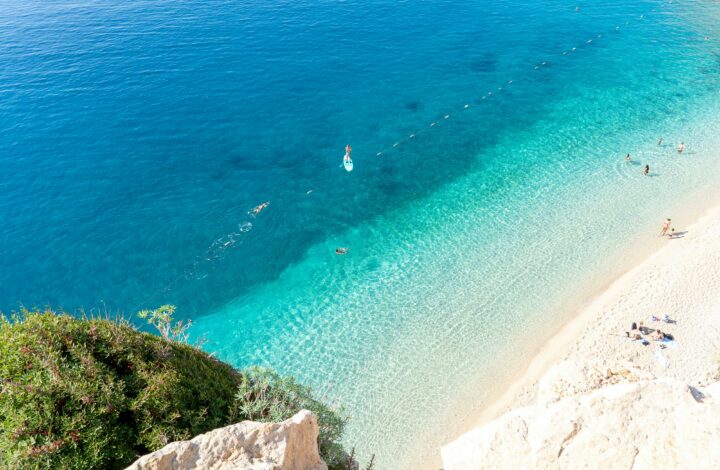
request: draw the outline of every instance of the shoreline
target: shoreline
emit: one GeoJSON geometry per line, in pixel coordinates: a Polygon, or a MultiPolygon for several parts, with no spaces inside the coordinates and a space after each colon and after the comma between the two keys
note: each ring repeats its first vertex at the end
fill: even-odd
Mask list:
{"type": "MultiPolygon", "coordinates": [[[[539,379],[558,362],[567,357],[583,332],[611,298],[626,285],[626,281],[675,244],[679,245],[699,232],[699,228],[715,217],[720,221],[720,197],[709,187],[691,193],[673,201],[663,211],[655,226],[645,228],[647,235],[629,240],[621,250],[605,260],[605,266],[599,276],[596,267],[592,270],[595,274],[577,281],[559,307],[548,313],[555,316],[554,324],[545,330],[542,338],[526,346],[520,357],[497,357],[497,363],[505,365],[496,367],[495,381],[491,390],[483,388],[485,377],[481,377],[465,383],[461,389],[456,389],[455,400],[441,413],[445,423],[454,422],[454,432],[445,436],[440,445],[433,450],[423,445],[424,439],[420,438],[403,459],[408,468],[437,469],[443,467],[439,450],[469,432],[503,415],[508,411],[522,407],[531,402],[535,397],[534,389],[539,379]],[[657,236],[665,215],[671,216],[675,230],[690,232],[691,236],[683,239],[671,240],[657,236]]],[[[629,328],[629,321],[623,330],[615,330],[622,333],[629,328]]],[[[645,320],[638,315],[638,320],[645,320]]]]}
{"type": "MultiPolygon", "coordinates": [[[[641,367],[653,369],[653,362],[639,344],[628,342],[620,343],[621,338],[608,340],[607,334],[621,337],[624,331],[629,329],[629,321],[624,329],[615,327],[629,313],[622,308],[625,297],[632,296],[633,290],[641,283],[663,282],[662,276],[673,278],[673,269],[692,255],[705,254],[713,250],[712,244],[701,244],[698,248],[697,243],[707,242],[701,238],[714,230],[720,233],[720,205],[714,200],[715,204],[705,204],[706,208],[689,211],[694,218],[693,222],[681,231],[687,231],[686,235],[675,240],[665,239],[666,245],[654,250],[607,284],[595,295],[587,298],[570,318],[533,353],[527,367],[509,379],[502,393],[492,396],[467,423],[462,432],[446,443],[452,442],[467,432],[482,426],[511,410],[527,406],[535,397],[535,390],[539,379],[556,364],[564,360],[575,360],[581,364],[598,360],[605,363],[612,357],[638,363],[641,367]],[[591,354],[595,345],[606,354],[591,354]],[[665,266],[669,268],[664,273],[661,268],[665,266]],[[677,266],[671,263],[678,260],[677,266]]],[[[708,361],[708,357],[703,361],[697,344],[684,335],[676,341],[686,350],[684,356],[671,358],[684,366],[674,368],[692,370],[695,375],[691,377],[681,370],[661,370],[659,376],[672,376],[693,384],[702,383],[706,376],[717,372],[708,361]],[[687,367],[692,362],[700,364],[693,367],[687,367]]],[[[682,322],[683,329],[701,334],[704,317],[696,315],[693,321],[682,322]]],[[[674,302],[687,308],[670,311],[671,318],[678,318],[676,310],[690,313],[698,303],[679,295],[681,301],[674,302]]],[[[678,285],[671,284],[666,291],[658,290],[655,297],[666,297],[668,292],[677,293],[678,285]]],[[[637,321],[646,321],[651,308],[647,307],[644,311],[636,313],[637,321]]],[[[713,282],[713,273],[705,271],[698,275],[713,282]]],[[[720,242],[715,242],[716,253],[720,253],[720,242]]],[[[669,324],[667,330],[676,334],[669,324]]]]}

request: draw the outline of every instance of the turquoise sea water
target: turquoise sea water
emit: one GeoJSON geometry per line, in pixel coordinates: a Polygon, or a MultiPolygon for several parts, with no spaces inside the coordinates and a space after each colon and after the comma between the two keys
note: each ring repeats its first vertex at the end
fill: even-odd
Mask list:
{"type": "Polygon", "coordinates": [[[0,309],[7,311],[24,304],[124,311],[170,303],[195,322],[194,335],[207,337],[205,348],[238,366],[261,363],[299,377],[353,416],[347,440],[364,456],[377,452],[380,469],[416,468],[437,458],[437,447],[459,432],[471,416],[584,299],[654,245],[644,242],[665,216],[687,224],[679,211],[710,196],[719,173],[717,132],[720,83],[720,6],[710,2],[381,2],[80,1],[18,2],[0,0],[0,216],[5,223],[0,236],[0,309]],[[345,144],[354,146],[355,170],[349,174],[339,167],[345,144]],[[257,218],[247,212],[265,200],[271,203],[257,218]],[[673,149],[680,140],[689,146],[681,157],[673,149]],[[337,246],[350,247],[348,256],[335,256],[337,246]],[[641,175],[644,164],[651,165],[651,177],[641,175]]]}

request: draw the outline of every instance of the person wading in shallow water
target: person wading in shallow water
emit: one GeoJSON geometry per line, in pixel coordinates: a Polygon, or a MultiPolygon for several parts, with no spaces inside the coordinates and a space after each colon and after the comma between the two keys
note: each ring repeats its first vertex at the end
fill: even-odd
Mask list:
{"type": "Polygon", "coordinates": [[[672,219],[668,218],[663,222],[662,226],[660,236],[665,236],[670,226],[671,220],[672,219]]]}
{"type": "Polygon", "coordinates": [[[647,176],[649,175],[649,171],[650,171],[649,165],[645,165],[643,172],[644,175],[647,176]]]}

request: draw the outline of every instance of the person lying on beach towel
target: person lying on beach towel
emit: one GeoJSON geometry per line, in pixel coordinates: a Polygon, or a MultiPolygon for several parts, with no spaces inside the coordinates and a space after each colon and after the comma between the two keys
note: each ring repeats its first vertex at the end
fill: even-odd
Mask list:
{"type": "Polygon", "coordinates": [[[650,336],[652,340],[657,341],[673,341],[674,339],[673,335],[668,333],[663,332],[657,328],[650,336]]]}
{"type": "Polygon", "coordinates": [[[664,339],[664,335],[663,332],[658,329],[654,331],[649,335],[651,340],[657,341],[661,341],[664,339]]]}

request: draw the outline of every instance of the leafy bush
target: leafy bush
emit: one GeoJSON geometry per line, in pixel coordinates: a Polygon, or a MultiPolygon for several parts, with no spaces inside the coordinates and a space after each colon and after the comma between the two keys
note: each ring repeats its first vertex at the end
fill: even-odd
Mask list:
{"type": "Polygon", "coordinates": [[[61,468],[66,469],[123,468],[139,455],[158,449],[170,441],[186,439],[226,424],[229,410],[242,377],[230,367],[186,344],[166,341],[153,335],[136,331],[130,326],[100,319],[80,320],[64,314],[26,311],[11,320],[0,316],[0,438],[1,460],[6,468],[61,468]]]}
{"type": "Polygon", "coordinates": [[[293,377],[282,377],[272,370],[256,367],[252,367],[245,371],[238,388],[235,403],[231,410],[231,419],[236,420],[242,415],[254,421],[275,422],[287,419],[303,409],[311,410],[317,417],[320,429],[318,442],[320,453],[330,468],[345,468],[346,456],[340,441],[347,420],[339,413],[313,397],[311,388],[298,384],[293,377]]]}
{"type": "Polygon", "coordinates": [[[185,339],[187,326],[172,323],[174,307],[164,306],[156,310],[143,312],[141,316],[158,329],[162,337],[140,332],[127,323],[96,319],[78,319],[62,313],[24,311],[10,319],[0,314],[0,469],[123,469],[140,455],[156,450],[171,441],[188,439],[213,429],[244,420],[275,421],[287,419],[301,409],[309,409],[317,415],[320,427],[319,447],[321,455],[331,468],[346,468],[347,457],[340,443],[346,420],[342,415],[313,398],[310,388],[297,384],[293,378],[281,377],[270,370],[254,368],[242,373],[179,340],[185,339]]]}

